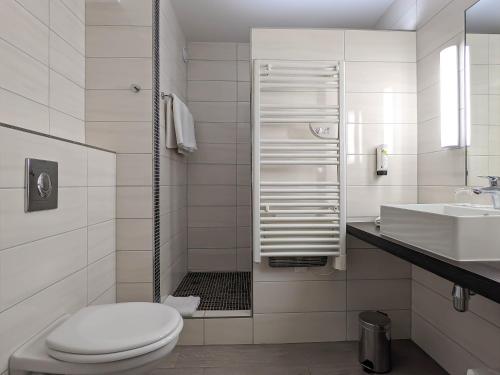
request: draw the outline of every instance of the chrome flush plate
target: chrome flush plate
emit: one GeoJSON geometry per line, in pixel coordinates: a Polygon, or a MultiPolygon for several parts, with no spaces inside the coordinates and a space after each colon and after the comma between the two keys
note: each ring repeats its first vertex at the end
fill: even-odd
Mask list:
{"type": "Polygon", "coordinates": [[[52,209],[56,209],[58,205],[58,162],[27,158],[25,160],[25,181],[26,183],[25,212],[38,211],[52,209]]]}

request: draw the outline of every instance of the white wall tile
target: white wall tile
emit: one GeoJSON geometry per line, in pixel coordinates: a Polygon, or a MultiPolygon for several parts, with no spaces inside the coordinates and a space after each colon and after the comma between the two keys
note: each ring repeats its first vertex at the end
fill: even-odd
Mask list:
{"type": "Polygon", "coordinates": [[[0,54],[2,58],[0,61],[0,87],[18,94],[42,104],[48,105],[48,90],[49,86],[48,73],[48,67],[42,63],[2,40],[0,40],[0,54]]]}
{"type": "Polygon", "coordinates": [[[152,219],[117,219],[116,224],[116,237],[117,245],[116,243],[117,250],[152,250],[152,219]]]}
{"type": "Polygon", "coordinates": [[[342,341],[346,339],[346,312],[317,312],[313,313],[299,313],[277,314],[254,314],[254,343],[259,344],[282,343],[316,342],[335,341],[342,341]]]}
{"type": "Polygon", "coordinates": [[[86,26],[86,56],[89,57],[146,57],[152,58],[152,38],[151,27],[121,26],[86,26]]]}
{"type": "Polygon", "coordinates": [[[220,164],[209,164],[211,165],[204,164],[190,163],[188,166],[188,177],[190,185],[211,184],[233,184],[236,179],[236,165],[220,164]]]}
{"type": "Polygon", "coordinates": [[[349,155],[347,158],[347,176],[346,180],[348,185],[394,185],[403,186],[408,185],[413,186],[417,186],[417,155],[388,155],[388,163],[389,169],[388,174],[384,176],[380,176],[376,174],[376,155],[349,155]]]}
{"type": "Polygon", "coordinates": [[[62,280],[30,298],[29,298],[0,314],[0,371],[6,370],[8,366],[8,360],[11,354],[21,345],[36,333],[40,331],[58,318],[65,314],[71,314],[86,305],[87,291],[86,285],[87,275],[85,269],[62,280]]]}
{"type": "Polygon", "coordinates": [[[116,187],[88,187],[88,224],[90,225],[95,224],[113,219],[115,216],[115,207],[116,187]]]}
{"type": "Polygon", "coordinates": [[[58,195],[58,209],[28,213],[24,213],[24,189],[0,189],[0,205],[2,214],[0,217],[1,222],[0,229],[0,249],[3,249],[49,236],[83,227],[87,225],[86,215],[87,199],[86,188],[81,188],[72,187],[68,188],[59,188],[58,195]]]}
{"type": "Polygon", "coordinates": [[[152,87],[152,58],[86,58],[86,89],[100,89],[129,90],[131,84],[138,84],[142,89],[150,90],[152,87]]]}
{"type": "Polygon", "coordinates": [[[417,101],[416,94],[377,93],[348,93],[346,96],[346,103],[347,121],[351,123],[374,123],[397,124],[412,124],[417,122],[417,101]]]}
{"type": "Polygon", "coordinates": [[[415,41],[416,37],[414,32],[375,31],[351,30],[345,31],[345,56],[346,61],[376,61],[399,62],[416,62],[415,41]]]}
{"type": "Polygon", "coordinates": [[[237,81],[237,63],[234,61],[212,61],[194,60],[190,60],[188,64],[188,81],[195,81],[200,80],[207,81],[207,80],[214,81],[237,81]]]}
{"type": "Polygon", "coordinates": [[[417,154],[417,126],[413,124],[347,124],[347,150],[348,154],[366,154],[375,155],[376,149],[380,144],[387,144],[390,155],[401,154],[406,154],[408,155],[417,154]]]}
{"type": "Polygon", "coordinates": [[[195,121],[202,122],[236,122],[237,116],[237,107],[235,102],[189,102],[189,108],[193,115],[195,121]]]}
{"type": "Polygon", "coordinates": [[[116,218],[151,218],[153,214],[153,203],[152,190],[150,186],[140,186],[128,187],[118,186],[116,189],[116,218]]]}
{"type": "Polygon", "coordinates": [[[141,26],[152,26],[152,2],[148,1],[138,2],[134,0],[121,0],[118,2],[107,3],[99,0],[86,0],[86,25],[106,25],[141,26]]]}
{"type": "Polygon", "coordinates": [[[179,338],[178,345],[204,345],[204,325],[205,319],[184,319],[184,326],[179,338]]]}
{"type": "Polygon", "coordinates": [[[253,318],[222,318],[220,319],[205,319],[204,328],[205,345],[212,345],[229,344],[233,345],[244,344],[253,344],[253,318]]]}
{"type": "Polygon", "coordinates": [[[85,87],[85,56],[76,50],[69,44],[55,33],[51,30],[50,35],[49,49],[50,59],[50,68],[67,78],[81,87],[85,87]]]}
{"type": "Polygon", "coordinates": [[[4,15],[3,20],[0,26],[0,37],[4,40],[15,46],[24,52],[48,66],[48,51],[47,47],[49,35],[47,26],[27,11],[20,3],[13,0],[5,0],[0,3],[0,14],[4,15]]]}
{"type": "Polygon", "coordinates": [[[236,206],[236,186],[224,185],[194,185],[188,187],[188,202],[189,206],[236,206]]]}
{"type": "Polygon", "coordinates": [[[188,239],[190,248],[207,249],[213,248],[214,249],[219,249],[223,248],[234,249],[236,246],[236,234],[233,227],[222,227],[218,228],[188,228],[188,239]]]}
{"type": "Polygon", "coordinates": [[[87,151],[88,163],[88,186],[116,186],[116,154],[111,153],[89,148],[87,151]]]}
{"type": "Polygon", "coordinates": [[[116,256],[117,278],[117,282],[153,282],[153,261],[152,259],[153,255],[151,251],[118,251],[116,256]]]}
{"type": "Polygon", "coordinates": [[[231,271],[235,271],[237,267],[236,253],[236,249],[199,249],[189,248],[188,253],[188,258],[189,270],[195,272],[202,272],[231,271]]]}
{"type": "Polygon", "coordinates": [[[81,87],[56,72],[51,70],[50,73],[50,80],[49,103],[51,107],[83,121],[85,114],[85,90],[81,87]]]}
{"type": "Polygon", "coordinates": [[[151,154],[117,154],[117,173],[116,177],[117,185],[128,186],[149,186],[152,182],[152,167],[153,163],[151,154]]]}
{"type": "Polygon", "coordinates": [[[51,107],[49,111],[50,115],[50,131],[46,131],[51,135],[70,140],[82,143],[85,143],[85,122],[81,120],[64,113],[52,108],[51,107]]]}
{"type": "Polygon", "coordinates": [[[237,83],[229,81],[188,81],[188,100],[193,101],[229,101],[233,102],[236,101],[237,91],[237,83]]]}
{"type": "Polygon", "coordinates": [[[195,124],[196,139],[198,143],[235,143],[237,139],[237,124],[233,123],[206,123],[200,122],[195,124]]]}
{"type": "Polygon", "coordinates": [[[114,252],[88,266],[88,296],[87,303],[88,303],[94,300],[108,289],[116,283],[116,276],[115,271],[116,267],[115,254],[114,252]]]}
{"type": "Polygon", "coordinates": [[[345,311],[346,307],[346,291],[345,282],[333,281],[287,281],[285,282],[255,282],[253,287],[254,303],[254,309],[255,313],[272,313],[334,311],[345,311]]]}
{"type": "Polygon", "coordinates": [[[371,62],[347,62],[345,70],[346,77],[345,78],[347,92],[384,92],[409,93],[416,92],[416,65],[412,63],[371,62]]]}
{"type": "Polygon", "coordinates": [[[92,225],[88,227],[88,264],[92,263],[115,251],[116,245],[116,224],[115,220],[110,220],[98,224],[92,225]]]}
{"type": "Polygon", "coordinates": [[[189,159],[189,163],[216,164],[236,164],[237,160],[236,149],[236,144],[208,143],[199,143],[197,152],[190,155],[189,159]]]}
{"type": "Polygon", "coordinates": [[[415,312],[428,321],[429,321],[448,337],[457,342],[468,351],[475,354],[475,356],[492,368],[498,367],[500,361],[495,351],[496,343],[500,337],[499,333],[500,329],[483,320],[470,312],[462,313],[456,312],[449,300],[429,291],[417,283],[413,283],[413,301],[412,305],[415,312]],[[460,331],[455,327],[461,327],[460,331]]]}
{"type": "Polygon", "coordinates": [[[58,183],[59,187],[69,187],[67,186],[79,187],[86,186],[87,182],[87,163],[86,150],[79,146],[19,131],[6,128],[0,128],[0,169],[2,172],[0,175],[0,187],[7,188],[23,188],[25,184],[25,158],[29,157],[46,160],[50,160],[58,162],[58,183]]]}
{"type": "Polygon", "coordinates": [[[151,90],[143,90],[138,93],[134,93],[130,91],[120,90],[86,90],[86,121],[120,121],[143,122],[152,121],[152,112],[151,101],[152,95],[151,90]]]}
{"type": "Polygon", "coordinates": [[[347,213],[348,217],[375,217],[380,215],[380,204],[392,204],[417,203],[417,187],[407,186],[348,186],[347,191],[347,213]]]}
{"type": "Polygon", "coordinates": [[[0,88],[0,111],[1,115],[0,120],[4,123],[13,125],[27,129],[45,133],[49,133],[49,111],[46,106],[9,91],[0,88]]]}
{"type": "Polygon", "coordinates": [[[77,17],[69,8],[65,6],[61,0],[50,0],[50,25],[51,29],[70,44],[83,55],[85,54],[85,26],[82,20],[77,17]]]}
{"type": "Polygon", "coordinates": [[[348,310],[354,310],[399,309],[409,309],[411,306],[411,279],[395,279],[393,280],[347,280],[347,306],[348,310]]]}
{"type": "Polygon", "coordinates": [[[411,278],[411,264],[382,250],[374,249],[358,249],[349,247],[347,251],[347,270],[346,274],[348,279],[396,279],[411,278]]]}
{"type": "Polygon", "coordinates": [[[152,283],[117,283],[117,302],[152,302],[153,298],[153,287],[152,283]]]}
{"type": "Polygon", "coordinates": [[[16,0],[20,4],[33,15],[37,18],[43,23],[47,25],[49,24],[49,0],[16,0]]]}
{"type": "Polygon", "coordinates": [[[272,59],[295,60],[342,60],[344,57],[344,30],[299,29],[252,29],[251,33],[252,53],[252,59],[272,59]],[[326,44],[330,48],[325,48],[326,44]]]}
{"type": "Polygon", "coordinates": [[[12,248],[0,252],[0,311],[5,309],[29,297],[86,266],[87,240],[87,229],[83,228],[12,248]]]}
{"type": "Polygon", "coordinates": [[[188,51],[189,59],[194,60],[237,60],[237,43],[221,43],[199,42],[191,42],[188,46],[188,51]]]}
{"type": "Polygon", "coordinates": [[[108,149],[120,153],[151,153],[152,134],[151,122],[87,122],[85,126],[86,128],[86,142],[91,145],[108,149]]]}

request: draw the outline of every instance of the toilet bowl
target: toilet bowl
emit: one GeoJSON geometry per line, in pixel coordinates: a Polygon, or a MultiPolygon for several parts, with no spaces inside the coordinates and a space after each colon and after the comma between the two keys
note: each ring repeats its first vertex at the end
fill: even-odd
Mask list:
{"type": "Polygon", "coordinates": [[[116,304],[85,307],[75,314],[61,317],[21,347],[11,356],[9,366],[11,375],[44,374],[121,374],[145,374],[154,369],[158,362],[174,349],[183,326],[183,320],[178,311],[166,305],[151,303],[120,303],[116,304]]]}

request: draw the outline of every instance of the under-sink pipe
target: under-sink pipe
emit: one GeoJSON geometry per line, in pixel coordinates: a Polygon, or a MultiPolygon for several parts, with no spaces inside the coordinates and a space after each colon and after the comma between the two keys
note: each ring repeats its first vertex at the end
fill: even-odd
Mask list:
{"type": "Polygon", "coordinates": [[[455,283],[452,290],[452,295],[453,305],[454,309],[459,312],[464,312],[468,310],[470,297],[475,294],[469,288],[465,288],[455,283]]]}

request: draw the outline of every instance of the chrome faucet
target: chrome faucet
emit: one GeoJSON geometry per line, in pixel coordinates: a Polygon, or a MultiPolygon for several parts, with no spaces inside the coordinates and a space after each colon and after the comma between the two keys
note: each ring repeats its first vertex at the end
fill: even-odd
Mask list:
{"type": "Polygon", "coordinates": [[[494,209],[500,209],[500,188],[499,184],[500,178],[499,176],[477,176],[483,178],[487,178],[489,182],[489,187],[484,187],[476,188],[472,189],[475,194],[487,194],[491,195],[494,209]]]}

